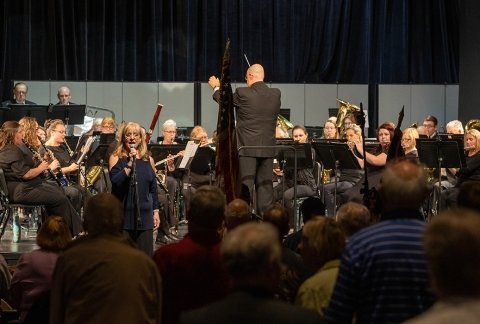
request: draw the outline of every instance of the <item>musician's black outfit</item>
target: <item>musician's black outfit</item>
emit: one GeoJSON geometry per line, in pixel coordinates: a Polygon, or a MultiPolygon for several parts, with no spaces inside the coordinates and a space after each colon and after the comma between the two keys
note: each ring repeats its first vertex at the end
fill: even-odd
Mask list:
{"type": "MultiPolygon", "coordinates": [[[[66,176],[70,186],[62,186],[65,193],[71,202],[73,206],[77,211],[81,210],[83,203],[84,196],[82,193],[82,189],[79,185],[74,182],[74,177],[68,174],[64,176],[66,176]]],[[[46,146],[53,154],[55,158],[59,161],[61,167],[66,167],[70,165],[70,156],[67,150],[64,146],[60,145],[61,146],[46,146]]],[[[41,156],[44,156],[45,150],[41,147],[39,151],[41,156]]],[[[56,180],[51,178],[47,179],[52,182],[56,180]]]]}
{"type": "Polygon", "coordinates": [[[33,159],[33,155],[29,149],[23,144],[17,146],[13,144],[9,144],[0,151],[0,166],[4,171],[9,193],[9,198],[12,202],[28,204],[38,204],[45,205],[48,215],[57,215],[63,217],[68,225],[73,235],[76,235],[83,231],[82,222],[79,215],[73,208],[61,187],[55,184],[42,179],[41,175],[29,180],[21,179],[30,169],[34,168],[36,164],[33,159]]]}

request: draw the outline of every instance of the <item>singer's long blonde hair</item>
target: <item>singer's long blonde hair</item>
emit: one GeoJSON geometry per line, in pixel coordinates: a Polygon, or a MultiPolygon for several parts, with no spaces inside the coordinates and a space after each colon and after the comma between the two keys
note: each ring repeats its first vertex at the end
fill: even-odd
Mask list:
{"type": "Polygon", "coordinates": [[[140,142],[137,148],[136,148],[139,153],[140,159],[149,160],[150,156],[147,149],[146,139],[146,135],[144,130],[138,123],[132,122],[127,122],[121,129],[119,135],[119,139],[117,147],[113,154],[119,157],[128,157],[130,149],[127,141],[125,135],[131,133],[138,134],[140,137],[140,142]]]}

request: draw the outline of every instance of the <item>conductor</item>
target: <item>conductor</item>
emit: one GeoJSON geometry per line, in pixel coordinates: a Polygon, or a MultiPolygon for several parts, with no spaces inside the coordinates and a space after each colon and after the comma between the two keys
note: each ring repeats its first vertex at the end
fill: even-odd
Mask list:
{"type": "MultiPolygon", "coordinates": [[[[258,148],[239,150],[239,168],[242,186],[242,198],[248,201],[251,195],[254,183],[257,194],[257,206],[260,215],[273,201],[273,192],[272,177],[273,159],[276,150],[264,148],[267,146],[275,146],[275,130],[277,117],[280,111],[281,94],[279,89],[268,87],[264,82],[264,68],[259,64],[253,64],[246,72],[246,78],[247,87],[237,87],[233,96],[233,102],[236,109],[236,129],[237,149],[246,146],[258,146],[258,148]]],[[[210,76],[208,83],[214,90],[213,99],[218,102],[220,98],[220,81],[216,76],[210,76]]]]}

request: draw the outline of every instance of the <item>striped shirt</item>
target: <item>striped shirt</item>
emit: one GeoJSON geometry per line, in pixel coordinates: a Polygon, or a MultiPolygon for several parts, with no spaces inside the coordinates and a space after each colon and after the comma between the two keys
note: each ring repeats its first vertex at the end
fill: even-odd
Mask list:
{"type": "Polygon", "coordinates": [[[326,315],[328,321],[334,323],[351,323],[355,315],[356,323],[385,323],[400,322],[410,318],[424,311],[433,304],[433,297],[430,289],[425,257],[422,245],[422,237],[425,225],[421,215],[418,211],[404,209],[395,211],[383,216],[383,221],[362,230],[352,236],[342,257],[339,273],[332,297],[326,315]]]}

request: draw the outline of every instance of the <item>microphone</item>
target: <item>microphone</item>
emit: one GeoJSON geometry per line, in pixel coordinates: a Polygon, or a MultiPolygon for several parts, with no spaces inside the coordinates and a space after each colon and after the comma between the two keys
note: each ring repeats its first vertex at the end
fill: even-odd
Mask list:
{"type": "MultiPolygon", "coordinates": [[[[130,149],[136,149],[136,147],[135,143],[130,143],[129,145],[130,149]]],[[[131,157],[133,158],[133,161],[135,161],[136,157],[136,155],[131,157]]]]}

